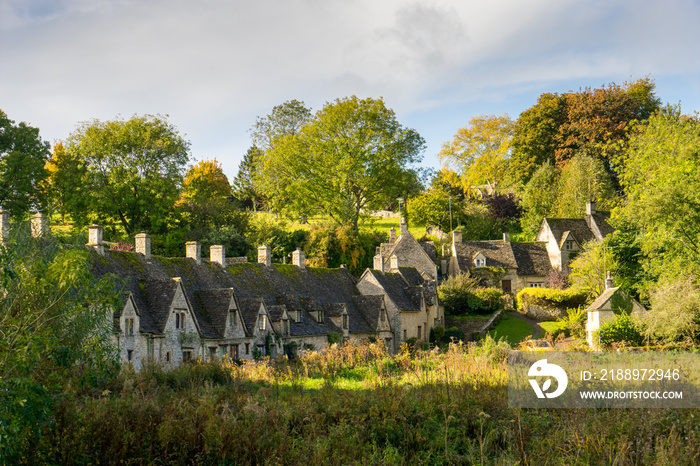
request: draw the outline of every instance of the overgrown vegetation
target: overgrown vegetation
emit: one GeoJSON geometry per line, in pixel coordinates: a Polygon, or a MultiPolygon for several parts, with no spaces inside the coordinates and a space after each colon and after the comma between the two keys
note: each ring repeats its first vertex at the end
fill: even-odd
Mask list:
{"type": "Polygon", "coordinates": [[[538,288],[524,288],[517,293],[516,298],[516,305],[518,310],[522,310],[524,306],[532,304],[543,307],[550,308],[559,308],[564,309],[575,308],[584,304],[588,298],[588,292],[581,290],[572,288],[566,289],[538,288]]]}
{"type": "Polygon", "coordinates": [[[438,295],[444,306],[446,315],[457,315],[474,314],[483,315],[492,313],[503,308],[503,291],[495,288],[478,288],[479,279],[471,277],[466,274],[461,274],[448,277],[438,288],[438,295]]]}

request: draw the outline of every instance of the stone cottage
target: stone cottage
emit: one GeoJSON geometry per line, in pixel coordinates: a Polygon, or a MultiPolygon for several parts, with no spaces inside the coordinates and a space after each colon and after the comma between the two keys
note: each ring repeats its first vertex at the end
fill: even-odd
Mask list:
{"type": "Polygon", "coordinates": [[[374,259],[374,270],[385,271],[396,270],[400,267],[413,267],[420,273],[424,280],[438,281],[437,260],[437,252],[433,243],[429,241],[418,242],[410,232],[404,218],[402,217],[400,227],[400,234],[397,238],[395,228],[391,227],[389,241],[390,242],[381,244],[377,249],[374,259]]]}
{"type": "Polygon", "coordinates": [[[468,273],[472,275],[485,277],[486,281],[498,281],[490,285],[499,287],[506,293],[515,292],[526,287],[546,287],[547,278],[552,270],[546,245],[540,242],[524,243],[511,242],[509,234],[505,232],[502,240],[480,241],[462,241],[462,232],[455,229],[453,233],[452,252],[449,265],[449,275],[456,275],[460,273],[468,273]]]}
{"type": "Polygon", "coordinates": [[[545,243],[552,268],[569,273],[569,263],[573,256],[583,249],[583,245],[589,241],[600,240],[615,230],[608,224],[609,212],[598,212],[595,208],[595,202],[589,200],[586,205],[586,216],[582,219],[566,219],[544,218],[535,241],[545,243]]]}

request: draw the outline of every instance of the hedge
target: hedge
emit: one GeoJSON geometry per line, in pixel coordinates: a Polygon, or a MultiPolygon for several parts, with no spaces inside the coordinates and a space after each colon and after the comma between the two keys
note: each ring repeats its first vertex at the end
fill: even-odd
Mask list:
{"type": "Polygon", "coordinates": [[[588,293],[583,290],[570,288],[565,290],[548,288],[524,288],[516,295],[516,303],[517,309],[523,311],[523,303],[549,308],[575,308],[584,305],[588,298],[588,293]]]}

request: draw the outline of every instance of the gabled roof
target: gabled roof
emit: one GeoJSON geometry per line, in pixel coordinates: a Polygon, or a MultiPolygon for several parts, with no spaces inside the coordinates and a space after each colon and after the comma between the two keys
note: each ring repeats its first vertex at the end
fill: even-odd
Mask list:
{"type": "Polygon", "coordinates": [[[580,245],[596,239],[600,239],[615,231],[608,223],[609,216],[609,212],[597,212],[590,216],[581,219],[561,218],[544,218],[543,225],[548,225],[560,248],[567,239],[573,239],[580,245]],[[594,226],[596,226],[602,237],[597,236],[594,226]],[[594,225],[590,222],[594,222],[594,225]]]}
{"type": "Polygon", "coordinates": [[[545,243],[540,242],[524,243],[520,243],[512,242],[511,247],[518,267],[516,275],[523,276],[547,276],[553,270],[545,243]]]}
{"type": "Polygon", "coordinates": [[[501,240],[495,240],[491,241],[476,241],[458,242],[454,245],[457,255],[460,270],[466,271],[476,267],[473,259],[480,253],[486,258],[486,267],[493,267],[517,268],[517,263],[510,242],[505,242],[501,240]]]}
{"type": "Polygon", "coordinates": [[[255,329],[255,325],[257,321],[261,306],[264,305],[262,298],[239,298],[238,301],[240,313],[248,336],[253,336],[255,329]]]}
{"type": "Polygon", "coordinates": [[[233,288],[223,288],[219,289],[213,289],[195,290],[188,293],[189,300],[196,318],[199,323],[202,333],[205,338],[214,339],[224,338],[231,300],[233,299],[233,288]]]}
{"type": "Polygon", "coordinates": [[[169,315],[170,307],[176,292],[180,285],[177,280],[169,279],[151,279],[140,282],[139,285],[141,292],[134,295],[138,307],[141,314],[140,328],[141,332],[163,335],[169,315]]]}
{"type": "MultiPolygon", "coordinates": [[[[353,297],[353,301],[356,307],[359,312],[352,316],[349,320],[350,333],[374,333],[378,332],[380,315],[382,308],[384,308],[384,299],[383,295],[361,295],[353,297]]],[[[386,322],[389,322],[388,316],[386,322]]]]}
{"type": "Polygon", "coordinates": [[[420,287],[415,287],[409,286],[400,273],[381,272],[376,270],[367,270],[364,274],[371,274],[377,282],[386,295],[400,311],[420,311],[420,301],[416,302],[416,298],[420,292],[420,287]]]}

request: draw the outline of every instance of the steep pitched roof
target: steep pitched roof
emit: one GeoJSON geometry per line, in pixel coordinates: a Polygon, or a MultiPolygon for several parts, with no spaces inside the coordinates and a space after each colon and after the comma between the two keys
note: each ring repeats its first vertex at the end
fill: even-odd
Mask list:
{"type": "Polygon", "coordinates": [[[376,270],[369,270],[364,273],[370,273],[375,279],[388,298],[395,304],[400,311],[420,311],[420,302],[415,302],[418,287],[413,287],[409,286],[402,276],[398,273],[381,272],[376,270]]]}
{"type": "Polygon", "coordinates": [[[260,306],[264,303],[262,299],[253,297],[253,298],[238,298],[239,310],[246,330],[246,334],[250,336],[253,335],[260,310],[260,306]]]}
{"type": "Polygon", "coordinates": [[[547,276],[553,270],[551,264],[545,243],[538,242],[526,243],[519,243],[513,242],[511,246],[518,267],[516,275],[523,276],[547,276]]]}
{"type": "Polygon", "coordinates": [[[223,288],[219,289],[212,289],[192,290],[188,293],[189,299],[196,317],[200,325],[200,328],[205,338],[218,339],[224,337],[229,310],[229,306],[233,297],[233,292],[232,288],[223,288]]]}
{"type": "Polygon", "coordinates": [[[384,303],[384,299],[383,295],[359,295],[352,298],[355,306],[359,312],[352,316],[349,320],[350,333],[374,333],[378,331],[379,325],[380,314],[384,303]]]}
{"type": "Polygon", "coordinates": [[[486,259],[486,266],[491,267],[496,267],[515,268],[518,266],[510,242],[505,242],[501,240],[495,240],[491,241],[475,241],[459,242],[455,244],[455,247],[460,270],[465,271],[470,270],[475,267],[474,259],[480,252],[486,259]]]}
{"type": "Polygon", "coordinates": [[[573,235],[573,237],[581,246],[585,243],[596,239],[596,238],[593,232],[589,227],[585,219],[567,219],[545,218],[560,248],[561,248],[565,239],[566,234],[573,235]]]}

